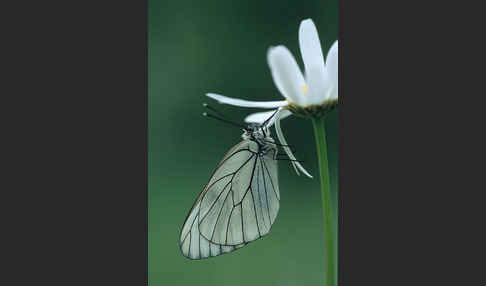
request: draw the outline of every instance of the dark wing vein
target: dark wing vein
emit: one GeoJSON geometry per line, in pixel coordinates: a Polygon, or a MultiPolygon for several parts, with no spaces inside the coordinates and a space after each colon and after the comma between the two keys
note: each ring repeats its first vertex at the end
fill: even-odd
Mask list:
{"type": "MultiPolygon", "coordinates": [[[[263,222],[265,223],[264,213],[263,208],[261,195],[260,191],[259,180],[260,172],[261,171],[257,170],[257,179],[256,177],[257,183],[257,190],[259,202],[260,208],[261,217],[263,222]]],[[[270,223],[270,220],[269,221],[270,223]]]]}
{"type": "Polygon", "coordinates": [[[278,201],[280,201],[279,197],[276,192],[275,186],[274,185],[273,180],[270,173],[264,160],[262,160],[265,168],[268,174],[269,179],[270,177],[270,182],[272,186],[272,188],[278,201]]]}
{"type": "Polygon", "coordinates": [[[230,174],[225,175],[221,177],[214,181],[211,185],[206,188],[207,189],[209,190],[211,188],[217,183],[224,179],[225,178],[229,177],[230,176],[234,175],[234,173],[230,173],[230,174]]]}
{"type": "Polygon", "coordinates": [[[240,213],[241,219],[242,233],[242,237],[243,241],[245,241],[246,243],[245,237],[244,228],[243,213],[242,204],[240,204],[240,213]]]}
{"type": "Polygon", "coordinates": [[[225,243],[227,244],[228,240],[229,227],[231,220],[232,214],[235,208],[234,204],[233,207],[230,212],[229,217],[227,224],[226,233],[225,243]]]}
{"type": "Polygon", "coordinates": [[[229,190],[228,193],[225,198],[222,204],[222,206],[220,210],[219,211],[214,227],[212,233],[211,240],[209,241],[213,241],[216,228],[222,212],[225,206],[226,201],[229,196],[230,192],[229,190]]]}
{"type": "Polygon", "coordinates": [[[250,192],[251,196],[252,196],[254,211],[255,218],[256,222],[259,235],[260,238],[261,236],[261,234],[259,225],[257,216],[256,212],[256,208],[254,199],[253,192],[250,192]]]}
{"type": "MultiPolygon", "coordinates": [[[[200,225],[203,220],[208,216],[214,206],[219,200],[219,199],[229,185],[230,185],[231,181],[230,180],[221,191],[206,213],[202,219],[199,219],[199,220],[198,224],[200,225]]],[[[201,207],[198,211],[198,218],[200,214],[200,212],[201,207]]]]}
{"type": "Polygon", "coordinates": [[[192,231],[192,227],[191,230],[189,232],[189,239],[190,237],[189,246],[188,252],[190,255],[191,251],[192,237],[192,233],[191,235],[192,231]]]}
{"type": "MultiPolygon", "coordinates": [[[[251,183],[253,179],[255,171],[257,161],[258,157],[257,157],[255,161],[255,163],[253,167],[252,174],[250,178],[251,181],[250,182],[249,190],[251,190],[250,193],[252,197],[253,204],[254,210],[255,220],[256,222],[259,235],[259,237],[261,237],[261,233],[258,221],[257,215],[255,202],[251,186],[251,183]]],[[[248,194],[248,189],[247,192],[248,194]]],[[[246,194],[245,195],[246,197],[246,194]]]]}
{"type": "MultiPolygon", "coordinates": [[[[199,236],[199,258],[201,258],[202,257],[201,252],[202,254],[201,247],[201,236],[199,236]]],[[[209,247],[210,249],[210,246],[209,247]]]]}
{"type": "Polygon", "coordinates": [[[248,148],[244,148],[242,149],[238,149],[240,150],[236,151],[230,155],[219,162],[215,170],[215,171],[211,177],[214,175],[214,174],[225,162],[236,154],[237,154],[243,151],[247,151],[251,153],[255,153],[248,148]]]}
{"type": "Polygon", "coordinates": [[[262,173],[264,186],[266,202],[267,202],[267,212],[270,225],[272,224],[272,221],[270,217],[270,206],[269,204],[267,190],[266,185],[266,181],[264,171],[263,163],[264,159],[262,158],[260,162],[261,164],[262,173]]]}

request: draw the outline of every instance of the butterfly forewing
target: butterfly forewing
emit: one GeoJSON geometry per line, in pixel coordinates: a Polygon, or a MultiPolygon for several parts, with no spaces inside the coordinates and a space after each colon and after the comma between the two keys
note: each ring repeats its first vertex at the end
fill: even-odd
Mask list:
{"type": "Polygon", "coordinates": [[[196,259],[212,257],[233,251],[263,236],[269,232],[278,212],[279,206],[279,196],[276,160],[274,158],[276,150],[272,150],[266,154],[262,154],[257,143],[251,140],[244,140],[229,150],[220,162],[208,183],[197,199],[183,226],[180,239],[181,249],[185,257],[196,259]]]}

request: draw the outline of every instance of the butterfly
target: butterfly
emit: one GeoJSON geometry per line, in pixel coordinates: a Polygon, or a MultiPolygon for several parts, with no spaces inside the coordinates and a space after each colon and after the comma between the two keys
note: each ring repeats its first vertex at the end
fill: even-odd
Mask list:
{"type": "Polygon", "coordinates": [[[268,127],[264,124],[252,124],[246,127],[242,136],[243,140],[228,151],[218,164],[209,181],[194,203],[183,225],[180,236],[180,247],[183,255],[190,259],[201,259],[213,257],[234,251],[268,234],[276,218],[279,208],[280,195],[279,191],[277,165],[277,144],[271,136],[268,127]]]}

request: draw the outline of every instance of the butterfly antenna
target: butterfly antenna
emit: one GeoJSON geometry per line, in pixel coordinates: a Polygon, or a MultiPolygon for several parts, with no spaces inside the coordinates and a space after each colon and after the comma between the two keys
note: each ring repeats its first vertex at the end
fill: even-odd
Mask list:
{"type": "Polygon", "coordinates": [[[201,115],[208,117],[213,118],[218,120],[235,126],[240,127],[244,129],[248,128],[247,127],[243,125],[229,120],[212,114],[209,114],[205,112],[201,115]]]}
{"type": "Polygon", "coordinates": [[[264,126],[276,115],[279,110],[277,109],[273,114],[262,123],[262,126],[264,126]]]}
{"type": "Polygon", "coordinates": [[[219,111],[215,108],[206,103],[201,104],[206,108],[214,112],[220,117],[226,119],[228,118],[225,116],[219,111]]]}

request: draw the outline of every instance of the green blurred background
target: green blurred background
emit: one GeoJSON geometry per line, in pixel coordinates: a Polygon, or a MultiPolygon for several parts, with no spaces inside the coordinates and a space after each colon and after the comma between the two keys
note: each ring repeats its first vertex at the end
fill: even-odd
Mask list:
{"type": "MultiPolygon", "coordinates": [[[[321,200],[318,180],[296,175],[288,162],[279,162],[281,205],[279,214],[270,234],[236,252],[200,261],[191,261],[182,256],[179,247],[179,234],[186,215],[220,159],[232,146],[240,141],[242,130],[202,116],[204,101],[211,104],[236,121],[242,122],[244,116],[257,109],[245,109],[218,104],[203,95],[208,91],[228,96],[253,100],[283,100],[272,80],[266,60],[267,48],[283,43],[291,50],[302,68],[303,64],[298,46],[298,32],[300,21],[311,17],[317,26],[325,54],[337,37],[338,29],[338,1],[233,1],[211,0],[201,1],[149,0],[148,46],[149,97],[149,282],[151,286],[162,285],[323,285],[323,238],[321,200]]],[[[302,118],[292,117],[281,122],[289,144],[295,145],[297,159],[305,161],[304,166],[317,178],[317,160],[311,121],[302,118]]],[[[337,188],[337,158],[338,144],[337,111],[328,117],[327,126],[332,185],[337,188]]]]}

